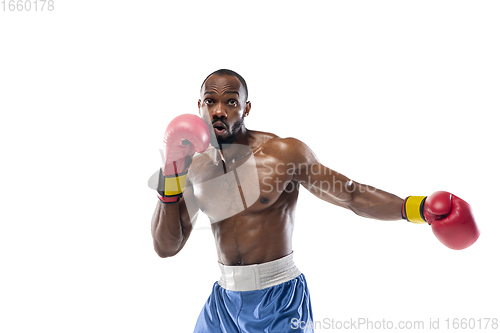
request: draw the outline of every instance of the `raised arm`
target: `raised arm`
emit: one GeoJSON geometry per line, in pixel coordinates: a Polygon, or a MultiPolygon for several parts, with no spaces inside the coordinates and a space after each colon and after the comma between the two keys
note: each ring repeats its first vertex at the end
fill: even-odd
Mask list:
{"type": "Polygon", "coordinates": [[[185,244],[191,232],[198,212],[193,193],[193,189],[189,182],[188,175],[188,170],[192,163],[195,152],[202,152],[206,150],[209,144],[210,133],[206,123],[196,115],[185,114],[175,117],[168,125],[164,137],[164,147],[165,159],[164,168],[159,172],[157,189],[159,201],[152,219],[152,233],[155,250],[160,257],[168,257],[177,254],[185,244]]]}
{"type": "Polygon", "coordinates": [[[356,182],[341,174],[328,168],[320,163],[315,155],[309,147],[299,140],[292,138],[282,139],[289,159],[294,168],[294,175],[293,179],[301,184],[317,197],[327,202],[349,209],[358,215],[369,218],[381,220],[402,220],[401,211],[403,200],[395,195],[373,187],[356,182]]]}

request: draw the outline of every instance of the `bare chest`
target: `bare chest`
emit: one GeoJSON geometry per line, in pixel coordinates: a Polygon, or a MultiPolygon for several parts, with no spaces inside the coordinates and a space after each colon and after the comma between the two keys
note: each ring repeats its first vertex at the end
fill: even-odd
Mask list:
{"type": "Polygon", "coordinates": [[[260,212],[276,203],[285,191],[291,191],[296,190],[291,188],[293,175],[285,163],[271,156],[260,153],[252,153],[240,160],[227,162],[220,161],[217,165],[211,161],[201,164],[190,177],[193,187],[193,192],[198,206],[210,219],[212,223],[224,220],[239,214],[256,213],[260,212]]]}

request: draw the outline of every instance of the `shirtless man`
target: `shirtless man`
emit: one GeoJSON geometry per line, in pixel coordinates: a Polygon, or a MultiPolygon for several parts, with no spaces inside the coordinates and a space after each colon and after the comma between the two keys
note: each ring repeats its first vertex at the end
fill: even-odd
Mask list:
{"type": "Polygon", "coordinates": [[[246,84],[241,75],[229,70],[219,70],[209,75],[202,85],[198,107],[201,118],[194,115],[183,115],[175,118],[169,125],[165,134],[165,166],[159,175],[158,192],[159,200],[152,221],[152,232],[155,250],[160,257],[174,256],[182,249],[191,234],[199,209],[208,216],[216,243],[219,264],[222,276],[214,285],[210,296],[201,312],[194,332],[286,332],[309,331],[299,324],[313,321],[308,288],[304,276],[293,263],[292,235],[294,226],[294,215],[300,184],[323,201],[348,209],[361,216],[381,220],[405,220],[416,223],[430,224],[437,238],[450,248],[461,249],[470,246],[478,238],[479,233],[467,203],[447,192],[437,192],[427,198],[412,196],[405,199],[378,189],[358,183],[322,165],[308,146],[294,138],[281,138],[273,134],[245,129],[244,119],[251,111],[246,84]]]}

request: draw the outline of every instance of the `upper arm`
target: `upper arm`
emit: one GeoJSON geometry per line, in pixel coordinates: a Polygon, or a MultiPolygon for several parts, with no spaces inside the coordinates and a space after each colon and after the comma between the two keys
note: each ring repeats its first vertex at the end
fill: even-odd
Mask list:
{"type": "Polygon", "coordinates": [[[317,197],[328,202],[351,210],[361,216],[383,220],[396,220],[401,218],[400,211],[402,203],[402,199],[390,193],[377,189],[373,187],[355,182],[345,176],[322,165],[308,146],[296,139],[289,139],[283,143],[288,153],[289,159],[295,169],[294,175],[293,179],[301,184],[317,197]]]}
{"type": "Polygon", "coordinates": [[[293,180],[301,184],[313,194],[323,200],[337,205],[346,206],[352,199],[352,192],[348,191],[354,183],[349,178],[321,164],[315,154],[306,144],[299,140],[294,138],[285,138],[282,143],[287,156],[288,164],[294,169],[293,180]]]}

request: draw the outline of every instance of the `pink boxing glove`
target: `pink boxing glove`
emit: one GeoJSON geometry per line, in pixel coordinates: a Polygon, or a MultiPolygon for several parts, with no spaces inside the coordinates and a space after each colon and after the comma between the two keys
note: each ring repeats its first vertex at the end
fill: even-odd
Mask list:
{"type": "Polygon", "coordinates": [[[190,114],[184,114],[176,117],[169,123],[165,132],[163,142],[163,146],[166,158],[163,173],[165,176],[179,174],[185,171],[189,166],[191,159],[195,152],[201,153],[206,150],[210,142],[210,133],[207,125],[200,117],[190,114]]]}
{"type": "Polygon", "coordinates": [[[468,203],[456,196],[448,192],[440,191],[434,193],[428,197],[423,197],[411,196],[405,199],[402,209],[402,216],[409,221],[416,223],[427,223],[431,225],[434,234],[441,243],[450,248],[456,250],[464,249],[470,246],[478,239],[480,232],[473,216],[471,207],[468,203]]]}
{"type": "Polygon", "coordinates": [[[158,196],[161,201],[165,203],[174,203],[179,201],[183,193],[187,176],[187,172],[195,152],[201,153],[206,150],[210,142],[210,134],[208,126],[200,117],[190,114],[184,114],[176,117],[169,123],[165,132],[163,143],[163,147],[165,154],[165,164],[163,169],[159,176],[158,189],[158,196]]]}

